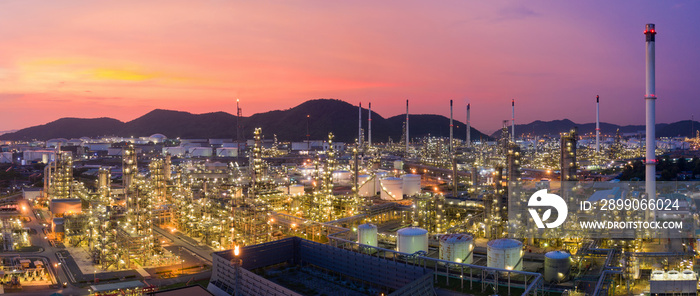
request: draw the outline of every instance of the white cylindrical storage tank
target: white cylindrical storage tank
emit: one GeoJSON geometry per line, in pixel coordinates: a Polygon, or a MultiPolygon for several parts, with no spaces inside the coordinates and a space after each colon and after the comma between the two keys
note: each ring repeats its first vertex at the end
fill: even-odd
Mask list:
{"type": "Polygon", "coordinates": [[[381,180],[381,200],[403,200],[403,183],[402,179],[394,177],[388,177],[381,180]]]}
{"type": "Polygon", "coordinates": [[[212,148],[208,147],[192,147],[190,148],[189,149],[189,153],[190,153],[192,157],[211,157],[212,155],[212,148]]]}
{"type": "Polygon", "coordinates": [[[358,186],[360,187],[359,192],[360,196],[365,197],[371,197],[376,195],[376,192],[375,181],[373,180],[371,175],[359,175],[358,178],[358,186]]]}
{"type": "Polygon", "coordinates": [[[569,253],[561,251],[552,251],[545,254],[544,269],[544,280],[548,282],[560,282],[564,280],[568,275],[571,267],[571,256],[569,253]]]}
{"type": "Polygon", "coordinates": [[[314,174],[314,168],[312,167],[300,167],[298,170],[304,177],[311,176],[314,174]]]}
{"type": "Polygon", "coordinates": [[[439,259],[449,261],[461,263],[471,264],[473,260],[473,236],[466,234],[445,234],[440,237],[439,241],[440,245],[439,252],[439,259]]]}
{"type": "MultiPolygon", "coordinates": [[[[0,152],[0,163],[12,163],[13,161],[13,153],[11,152],[0,152]]],[[[48,163],[48,155],[42,155],[42,162],[44,163],[48,163]]]]}
{"type": "Polygon", "coordinates": [[[421,176],[416,174],[406,174],[402,176],[403,184],[403,191],[404,195],[409,196],[411,196],[417,194],[421,192],[421,176]]]}
{"type": "Polygon", "coordinates": [[[487,266],[496,268],[514,270],[522,270],[522,264],[521,260],[522,256],[522,242],[512,239],[503,238],[489,241],[487,244],[487,266]]]}
{"type": "Polygon", "coordinates": [[[337,171],[333,171],[332,175],[334,184],[345,185],[346,185],[350,184],[352,179],[351,180],[352,175],[351,172],[343,170],[335,170],[337,171]]]}
{"type": "Polygon", "coordinates": [[[219,147],[221,148],[216,148],[216,156],[219,157],[237,157],[238,155],[238,150],[237,148],[229,147],[219,147]]]}
{"type": "Polygon", "coordinates": [[[419,251],[428,251],[428,231],[424,229],[416,227],[409,227],[398,230],[397,235],[397,251],[404,253],[412,254],[419,251]]]}
{"type": "Polygon", "coordinates": [[[358,243],[361,244],[377,247],[377,242],[378,238],[377,231],[377,226],[373,224],[367,223],[358,226],[358,243]]]}
{"type": "Polygon", "coordinates": [[[376,188],[378,192],[381,187],[381,179],[382,179],[388,176],[388,172],[380,171],[376,172],[375,173],[375,188],[376,188]]]}
{"type": "Polygon", "coordinates": [[[292,195],[303,195],[304,193],[304,185],[299,184],[289,185],[289,194],[292,195]]]}

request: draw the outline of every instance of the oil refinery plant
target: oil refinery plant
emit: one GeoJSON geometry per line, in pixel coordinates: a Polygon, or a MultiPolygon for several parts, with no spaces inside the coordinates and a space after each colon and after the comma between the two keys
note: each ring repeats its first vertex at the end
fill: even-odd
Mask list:
{"type": "MultiPolygon", "coordinates": [[[[238,125],[235,139],[171,139],[161,134],[138,138],[115,137],[48,140],[42,148],[24,151],[25,158],[43,166],[43,187],[35,195],[28,189],[23,199],[2,202],[2,250],[10,252],[37,245],[26,225],[43,221],[45,248],[56,248],[60,265],[40,260],[3,260],[5,289],[45,281],[60,285],[66,277],[70,283],[90,286],[90,295],[109,295],[115,291],[128,291],[129,295],[152,295],[157,280],[211,273],[205,286],[212,295],[433,295],[438,291],[469,295],[698,295],[698,207],[700,187],[692,182],[655,182],[660,156],[678,154],[679,148],[655,138],[654,24],[648,24],[645,31],[647,55],[647,116],[646,145],[634,137],[599,132],[599,96],[595,96],[596,133],[583,135],[576,129],[551,137],[538,137],[516,130],[515,99],[510,102],[512,118],[504,121],[497,139],[472,139],[471,112],[478,112],[478,106],[461,106],[466,132],[454,133],[454,102],[449,100],[449,137],[428,136],[412,137],[408,99],[401,138],[382,142],[372,139],[372,110],[359,105],[357,138],[351,143],[336,142],[333,132],[321,139],[292,142],[278,141],[276,136],[265,138],[262,128],[255,128],[252,139],[243,138],[238,125]],[[656,233],[648,229],[598,231],[574,226],[603,219],[623,224],[628,219],[683,223],[682,231],[656,233]],[[622,208],[607,212],[586,213],[586,206],[601,206],[604,201],[643,198],[650,200],[671,200],[678,204],[675,212],[660,209],[641,212],[622,208]],[[521,208],[535,206],[533,191],[559,197],[562,203],[582,205],[569,211],[559,230],[549,209],[535,220],[521,208]],[[645,168],[645,180],[619,181],[620,171],[639,161],[645,168]],[[75,146],[105,153],[73,153],[70,148],[75,146]]],[[[699,137],[677,141],[690,152],[699,149],[699,137]]]]}

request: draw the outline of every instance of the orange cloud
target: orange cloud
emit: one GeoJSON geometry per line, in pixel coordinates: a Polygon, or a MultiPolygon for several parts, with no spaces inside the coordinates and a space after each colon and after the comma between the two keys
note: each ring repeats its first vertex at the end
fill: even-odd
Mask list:
{"type": "Polygon", "coordinates": [[[92,76],[96,79],[116,80],[137,81],[142,81],[151,79],[157,76],[153,74],[135,71],[116,69],[99,68],[91,71],[92,76]]]}

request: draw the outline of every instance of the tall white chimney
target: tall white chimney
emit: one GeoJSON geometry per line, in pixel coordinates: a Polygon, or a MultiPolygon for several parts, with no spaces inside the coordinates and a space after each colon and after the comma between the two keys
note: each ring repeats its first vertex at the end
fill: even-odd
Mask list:
{"type": "Polygon", "coordinates": [[[371,113],[371,101],[369,104],[368,110],[369,108],[368,121],[368,147],[371,147],[372,145],[372,127],[371,122],[372,124],[371,113]]]}
{"type": "Polygon", "coordinates": [[[599,140],[600,134],[600,130],[599,111],[599,97],[597,94],[596,99],[596,126],[595,130],[596,134],[596,150],[595,148],[596,153],[599,153],[600,151],[600,144],[599,140]]]}
{"type": "MultiPolygon", "coordinates": [[[[656,98],[655,91],[655,35],[656,33],[654,24],[646,24],[644,33],[646,38],[646,88],[645,92],[646,110],[646,167],[645,178],[646,192],[649,199],[656,199],[656,178],[655,137],[655,102],[656,98]]],[[[655,215],[651,218],[655,219],[655,215]]]]}

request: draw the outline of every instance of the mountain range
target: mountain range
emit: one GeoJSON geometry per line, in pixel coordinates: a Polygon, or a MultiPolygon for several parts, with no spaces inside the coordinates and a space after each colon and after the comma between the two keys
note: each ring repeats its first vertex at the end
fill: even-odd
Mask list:
{"type": "MultiPolygon", "coordinates": [[[[558,137],[560,133],[568,132],[575,126],[579,135],[593,133],[595,133],[595,123],[578,124],[566,119],[562,120],[542,121],[538,120],[527,124],[516,124],[515,128],[517,137],[521,137],[525,135],[548,136],[558,137]]],[[[700,122],[687,120],[670,123],[660,123],[656,124],[656,137],[676,137],[680,136],[684,137],[695,136],[693,130],[697,131],[700,127],[700,122]]],[[[619,130],[620,134],[645,134],[645,125],[629,125],[623,126],[601,122],[600,125],[600,132],[604,135],[614,135],[619,130]]],[[[496,139],[501,133],[501,129],[490,135],[496,139]]],[[[507,131],[511,132],[510,124],[507,131]]]]}
{"type": "MultiPolygon", "coordinates": [[[[160,133],[170,138],[236,138],[237,117],[225,112],[197,114],[179,111],[157,109],[131,121],[124,122],[111,118],[64,118],[45,124],[8,132],[0,135],[0,140],[45,140],[56,138],[100,137],[105,136],[140,137],[160,133]]],[[[275,134],[280,141],[297,141],[306,140],[307,124],[311,140],[326,139],[329,132],[335,133],[335,141],[351,143],[357,138],[357,125],[358,107],[343,101],[332,99],[317,99],[308,101],[290,109],[270,111],[240,118],[241,132],[241,139],[252,139],[254,128],[261,127],[265,138],[271,139],[275,134]]],[[[579,134],[595,133],[595,123],[578,124],[566,119],[549,121],[536,121],[526,124],[516,124],[516,134],[520,137],[524,135],[530,135],[558,137],[560,133],[565,132],[576,126],[579,134]]],[[[449,137],[449,118],[440,115],[420,114],[410,114],[410,134],[412,138],[430,135],[441,137],[449,137]]],[[[372,111],[372,136],[374,142],[385,142],[390,138],[398,142],[402,136],[405,114],[385,118],[372,111]]],[[[700,122],[685,120],[667,124],[663,123],[656,125],[658,137],[694,136],[693,130],[700,130],[700,122]]],[[[623,126],[600,122],[601,134],[612,135],[618,130],[623,134],[644,133],[645,125],[631,125],[623,126]]],[[[472,127],[471,136],[473,140],[488,140],[500,137],[501,129],[489,136],[472,127]]],[[[454,136],[459,139],[465,139],[465,123],[455,121],[454,136]]],[[[367,135],[367,121],[368,109],[362,108],[362,126],[367,135]]]]}
{"type": "MultiPolygon", "coordinates": [[[[30,127],[0,135],[0,140],[45,140],[56,138],[100,137],[105,136],[140,137],[160,133],[170,138],[236,138],[237,117],[228,113],[222,112],[195,114],[179,111],[156,109],[132,121],[124,122],[110,118],[83,119],[79,118],[64,118],[42,125],[30,127]]],[[[354,142],[358,134],[358,107],[343,101],[331,99],[309,100],[291,109],[270,111],[240,118],[242,139],[252,138],[254,128],[261,127],[265,138],[271,139],[275,134],[279,141],[300,141],[306,139],[308,125],[310,139],[327,139],[328,132],[334,132],[335,141],[350,143],[354,142]]],[[[439,115],[430,115],[410,114],[409,127],[411,137],[421,137],[426,135],[449,136],[449,118],[439,115]]],[[[405,114],[386,118],[372,111],[372,137],[374,142],[385,142],[390,138],[398,142],[402,136],[405,114]]],[[[462,139],[466,137],[465,124],[455,120],[455,137],[462,139]]],[[[472,127],[471,135],[474,140],[491,138],[472,127]]],[[[362,126],[367,135],[367,122],[368,110],[362,108],[362,126]]]]}

